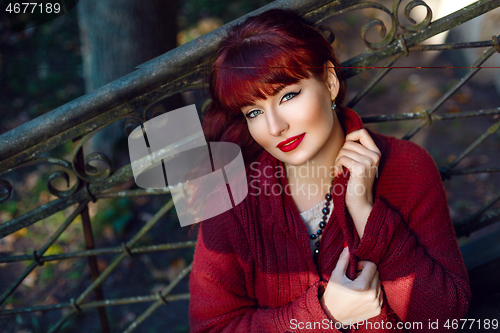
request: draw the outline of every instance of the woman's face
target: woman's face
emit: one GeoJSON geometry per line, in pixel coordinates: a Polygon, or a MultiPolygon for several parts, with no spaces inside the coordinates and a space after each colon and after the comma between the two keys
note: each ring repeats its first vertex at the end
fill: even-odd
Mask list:
{"type": "MultiPolygon", "coordinates": [[[[246,118],[250,134],[254,140],[276,158],[287,164],[296,166],[301,165],[312,159],[324,160],[322,155],[328,154],[332,155],[332,147],[341,146],[344,142],[338,142],[339,135],[338,130],[343,131],[337,120],[336,112],[332,110],[332,102],[338,93],[339,83],[332,67],[328,72],[327,79],[323,81],[315,78],[303,79],[295,84],[285,86],[267,99],[256,100],[253,105],[243,107],[242,111],[246,118]]],[[[331,158],[335,159],[336,154],[331,158]]]]}

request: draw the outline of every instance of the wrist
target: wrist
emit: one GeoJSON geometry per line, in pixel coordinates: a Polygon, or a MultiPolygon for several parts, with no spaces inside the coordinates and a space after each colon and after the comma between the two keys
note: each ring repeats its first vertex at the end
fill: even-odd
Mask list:
{"type": "Polygon", "coordinates": [[[364,206],[353,210],[354,214],[353,212],[352,214],[350,209],[349,212],[351,216],[357,232],[359,236],[360,240],[362,238],[369,216],[373,208],[373,204],[367,204],[364,206]]]}
{"type": "Polygon", "coordinates": [[[337,322],[331,313],[326,304],[325,298],[324,297],[324,293],[320,298],[320,304],[325,314],[328,318],[330,320],[334,322],[334,323],[337,322]]]}

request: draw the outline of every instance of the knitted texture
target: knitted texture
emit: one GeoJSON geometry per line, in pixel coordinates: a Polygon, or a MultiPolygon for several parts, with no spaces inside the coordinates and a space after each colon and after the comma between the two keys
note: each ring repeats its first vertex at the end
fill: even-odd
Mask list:
{"type": "MultiPolygon", "coordinates": [[[[382,154],[376,179],[373,187],[374,205],[360,241],[345,204],[345,193],[333,192],[333,211],[321,237],[318,267],[313,262],[307,230],[291,197],[284,189],[287,184],[286,175],[275,176],[274,170],[285,165],[265,151],[256,166],[248,173],[249,193],[245,200],[231,210],[201,223],[190,281],[191,298],[189,307],[191,332],[286,332],[339,331],[318,326],[329,322],[319,302],[346,240],[351,253],[347,275],[354,279],[357,260],[369,260],[377,264],[384,293],[384,304],[380,315],[359,326],[358,332],[396,332],[397,322],[422,323],[422,330],[414,327],[409,332],[449,332],[443,325],[449,320],[462,318],[468,309],[470,292],[467,274],[452,225],[444,188],[435,163],[424,149],[413,143],[369,132],[382,154]],[[429,322],[439,322],[439,329],[429,329],[429,322]],[[304,329],[299,329],[299,323],[303,323],[304,329]]],[[[359,115],[344,107],[338,115],[346,134],[363,127],[359,115]]],[[[334,185],[346,187],[349,177],[348,172],[336,178],[334,185]]]]}

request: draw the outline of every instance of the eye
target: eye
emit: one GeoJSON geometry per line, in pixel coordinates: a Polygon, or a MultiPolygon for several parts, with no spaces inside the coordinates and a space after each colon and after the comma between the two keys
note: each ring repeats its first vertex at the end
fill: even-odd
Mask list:
{"type": "Polygon", "coordinates": [[[296,96],[300,94],[301,90],[297,91],[299,92],[292,92],[285,94],[282,98],[280,102],[280,104],[283,102],[290,100],[296,96]]]}
{"type": "Polygon", "coordinates": [[[246,118],[254,118],[261,113],[263,112],[260,110],[252,110],[250,111],[246,114],[246,118]]]}

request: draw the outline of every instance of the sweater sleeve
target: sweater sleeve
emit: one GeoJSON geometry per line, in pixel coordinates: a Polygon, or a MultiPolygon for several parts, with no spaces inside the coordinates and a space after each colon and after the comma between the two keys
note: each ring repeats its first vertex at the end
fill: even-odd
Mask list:
{"type": "Polygon", "coordinates": [[[444,188],[439,172],[431,156],[422,148],[410,142],[406,142],[407,154],[413,162],[405,163],[399,161],[400,165],[396,174],[396,167],[390,167],[388,177],[397,181],[398,185],[386,186],[386,190],[376,194],[373,208],[368,219],[364,234],[353,253],[361,260],[369,260],[377,264],[387,301],[399,318],[406,322],[423,323],[423,331],[428,330],[429,320],[439,322],[439,332],[448,330],[444,327],[447,320],[450,325],[452,319],[462,319],[467,310],[471,296],[467,274],[457,242],[450,216],[444,188]],[[401,209],[396,210],[385,197],[399,197],[401,209]]]}
{"type": "MultiPolygon", "coordinates": [[[[244,234],[234,222],[230,228],[227,224],[208,220],[203,222],[199,232],[192,270],[190,277],[190,297],[189,311],[191,332],[301,332],[301,323],[312,322],[318,322],[325,325],[330,323],[319,302],[319,297],[326,287],[326,282],[319,281],[312,285],[294,301],[277,308],[261,308],[254,297],[254,285],[253,266],[249,246],[244,234]]],[[[340,332],[335,329],[331,332],[340,332]]]]}

